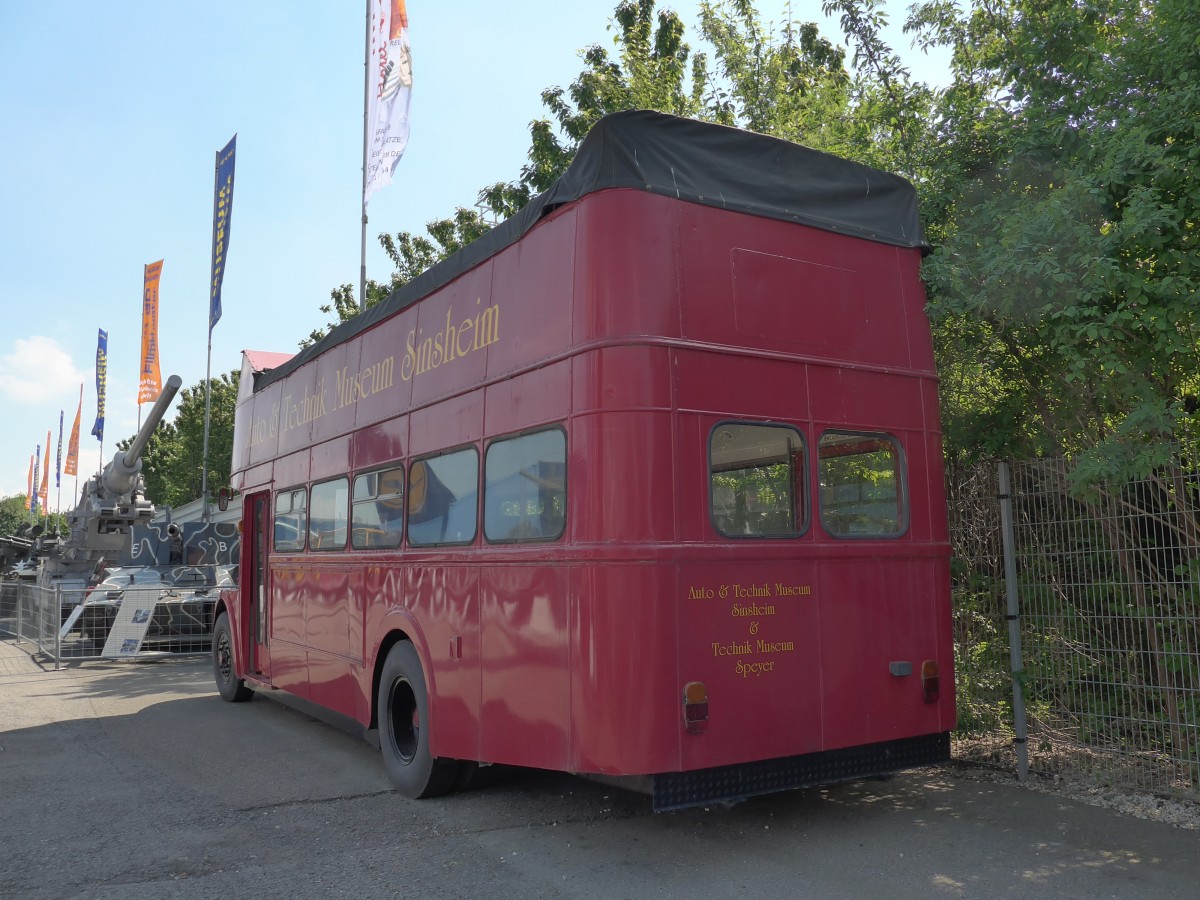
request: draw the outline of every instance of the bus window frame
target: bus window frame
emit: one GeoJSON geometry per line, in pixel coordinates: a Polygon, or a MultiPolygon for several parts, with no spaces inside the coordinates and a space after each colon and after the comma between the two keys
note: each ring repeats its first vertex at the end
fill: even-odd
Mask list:
{"type": "Polygon", "coordinates": [[[410,549],[419,550],[449,547],[463,547],[473,545],[480,535],[482,476],[481,456],[479,446],[474,443],[468,443],[412,458],[406,467],[404,545],[410,549]],[[414,493],[412,485],[412,476],[419,463],[426,463],[431,460],[463,452],[468,450],[473,451],[475,459],[475,483],[474,528],[470,538],[454,541],[422,542],[413,542],[411,534],[413,515],[409,504],[414,493]]]}
{"type": "Polygon", "coordinates": [[[284,553],[300,553],[306,550],[308,543],[309,504],[307,485],[296,485],[274,491],[272,498],[271,517],[271,548],[273,552],[284,553]],[[298,537],[297,546],[279,546],[276,535],[276,529],[279,521],[280,511],[279,497],[285,495],[292,501],[285,515],[293,514],[295,510],[294,496],[298,494],[304,497],[304,518],[303,527],[298,527],[297,532],[298,537]]]}
{"type": "Polygon", "coordinates": [[[349,549],[356,552],[365,551],[395,551],[404,547],[408,520],[407,507],[408,467],[404,460],[398,459],[355,473],[350,483],[349,549]],[[402,474],[401,512],[402,524],[398,532],[389,532],[381,529],[381,534],[396,534],[398,538],[395,544],[360,545],[355,542],[354,533],[357,529],[355,515],[355,508],[358,504],[379,503],[379,494],[360,501],[355,501],[355,486],[359,479],[384,472],[399,470],[402,474]]]}
{"type": "Polygon", "coordinates": [[[708,433],[705,446],[707,483],[707,508],[710,524],[714,532],[722,539],[741,540],[794,540],[805,536],[811,530],[813,505],[810,484],[810,453],[806,436],[798,426],[789,423],[764,420],[736,419],[722,419],[714,424],[708,433]],[[712,453],[714,436],[719,429],[730,425],[784,429],[790,431],[799,438],[799,450],[804,460],[801,473],[796,473],[796,450],[790,450],[788,456],[792,480],[791,491],[795,527],[793,531],[745,534],[725,532],[717,523],[713,475],[718,474],[714,471],[712,453]]]}
{"type": "Polygon", "coordinates": [[[567,530],[568,498],[568,440],[565,426],[559,422],[548,426],[542,426],[500,436],[487,441],[484,447],[482,463],[480,470],[481,498],[479,519],[477,530],[482,536],[483,542],[490,545],[533,544],[543,544],[554,543],[562,540],[567,530]],[[530,537],[502,538],[493,539],[487,535],[486,524],[488,493],[487,464],[488,456],[492,447],[499,443],[517,440],[534,435],[551,432],[558,431],[562,437],[563,457],[563,483],[562,487],[563,511],[559,532],[552,536],[543,535],[530,537]]]}
{"type": "Polygon", "coordinates": [[[884,431],[870,431],[832,427],[822,430],[816,441],[817,455],[814,473],[817,484],[816,496],[817,516],[826,535],[835,540],[863,541],[878,540],[896,540],[906,536],[911,525],[911,496],[909,488],[907,458],[903,444],[898,436],[884,431]],[[899,513],[896,530],[892,532],[876,532],[855,534],[835,531],[828,527],[825,520],[825,505],[822,497],[821,478],[821,439],[830,434],[875,440],[890,444],[895,452],[896,479],[899,513]]]}
{"type": "Polygon", "coordinates": [[[344,474],[311,483],[308,489],[308,551],[317,553],[341,552],[347,550],[349,545],[349,532],[350,520],[348,512],[350,494],[352,483],[349,474],[344,474]],[[333,484],[338,482],[344,482],[346,492],[346,501],[342,507],[343,519],[342,524],[345,532],[343,542],[339,545],[324,546],[318,535],[314,535],[312,527],[314,502],[314,492],[317,488],[333,484]]]}

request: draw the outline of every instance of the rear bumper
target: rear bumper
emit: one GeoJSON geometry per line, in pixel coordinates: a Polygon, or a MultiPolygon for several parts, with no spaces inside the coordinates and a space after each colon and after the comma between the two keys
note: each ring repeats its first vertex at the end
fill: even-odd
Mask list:
{"type": "Polygon", "coordinates": [[[753,796],[818,785],[883,775],[902,770],[946,762],[950,757],[950,732],[945,732],[874,744],[684,772],[664,773],[653,776],[653,803],[655,811],[665,811],[716,802],[735,802],[753,796]]]}

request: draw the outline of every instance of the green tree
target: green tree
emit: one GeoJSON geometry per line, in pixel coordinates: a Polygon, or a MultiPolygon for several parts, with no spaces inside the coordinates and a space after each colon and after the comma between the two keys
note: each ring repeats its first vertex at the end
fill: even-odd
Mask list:
{"type": "Polygon", "coordinates": [[[22,494],[0,499],[0,537],[16,534],[23,526],[38,524],[49,530],[58,530],[61,534],[66,532],[66,516],[60,513],[51,513],[48,518],[43,510],[39,509],[39,514],[35,522],[26,506],[27,496],[22,494]]]}
{"type": "MultiPolygon", "coordinates": [[[[143,453],[142,470],[145,481],[147,498],[157,505],[179,506],[200,498],[203,478],[205,395],[205,382],[181,390],[174,421],[162,423],[152,434],[143,453]]],[[[210,496],[229,484],[233,442],[233,427],[240,372],[235,371],[212,378],[208,465],[208,487],[210,496]]],[[[118,443],[119,448],[128,449],[133,436],[118,443]]]]}
{"type": "Polygon", "coordinates": [[[0,499],[0,536],[11,535],[15,534],[22,525],[31,523],[30,512],[26,507],[27,495],[15,495],[0,499]]]}
{"type": "MultiPolygon", "coordinates": [[[[1200,198],[1196,174],[1200,153],[1200,77],[1196,61],[1200,22],[1188,0],[1147,2],[1022,0],[982,3],[965,12],[938,0],[918,8],[914,19],[932,40],[954,49],[955,87],[944,96],[945,132],[941,155],[959,161],[938,208],[939,249],[925,266],[944,370],[955,372],[958,396],[950,396],[947,413],[1001,428],[976,445],[1025,452],[1063,452],[1076,455],[1080,478],[1143,476],[1166,458],[1166,441],[1195,438],[1198,358],[1196,298],[1200,266],[1197,244],[1200,198]],[[992,389],[985,405],[963,394],[985,385],[992,389]]],[[[961,428],[956,438],[970,449],[973,438],[961,428]]]]}

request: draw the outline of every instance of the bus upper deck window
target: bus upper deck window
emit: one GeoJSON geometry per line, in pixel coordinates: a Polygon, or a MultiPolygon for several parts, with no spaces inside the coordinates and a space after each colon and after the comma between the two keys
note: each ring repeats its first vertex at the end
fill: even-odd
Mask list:
{"type": "Polygon", "coordinates": [[[782,537],[799,535],[807,525],[807,514],[804,442],[798,430],[787,426],[728,422],[719,424],[710,435],[710,509],[713,523],[720,533],[732,537],[782,537]]]}
{"type": "Polygon", "coordinates": [[[885,434],[828,432],[821,436],[818,447],[818,473],[821,523],[827,533],[835,537],[893,537],[902,534],[907,527],[908,511],[901,450],[895,439],[885,434]]]}

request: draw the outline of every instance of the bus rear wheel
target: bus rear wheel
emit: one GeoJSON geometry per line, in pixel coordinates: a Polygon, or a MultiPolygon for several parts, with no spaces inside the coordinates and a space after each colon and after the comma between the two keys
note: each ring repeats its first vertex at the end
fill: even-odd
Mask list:
{"type": "Polygon", "coordinates": [[[242,680],[236,677],[234,666],[231,630],[227,613],[220,613],[214,625],[212,647],[212,657],[214,677],[219,694],[225,700],[231,702],[243,702],[252,698],[253,692],[242,680]]]}
{"type": "Polygon", "coordinates": [[[401,642],[392,647],[385,660],[377,695],[380,745],[386,770],[396,789],[407,797],[418,799],[442,795],[453,789],[459,769],[457,760],[435,759],[430,752],[428,693],[418,654],[410,642],[401,642]]]}

